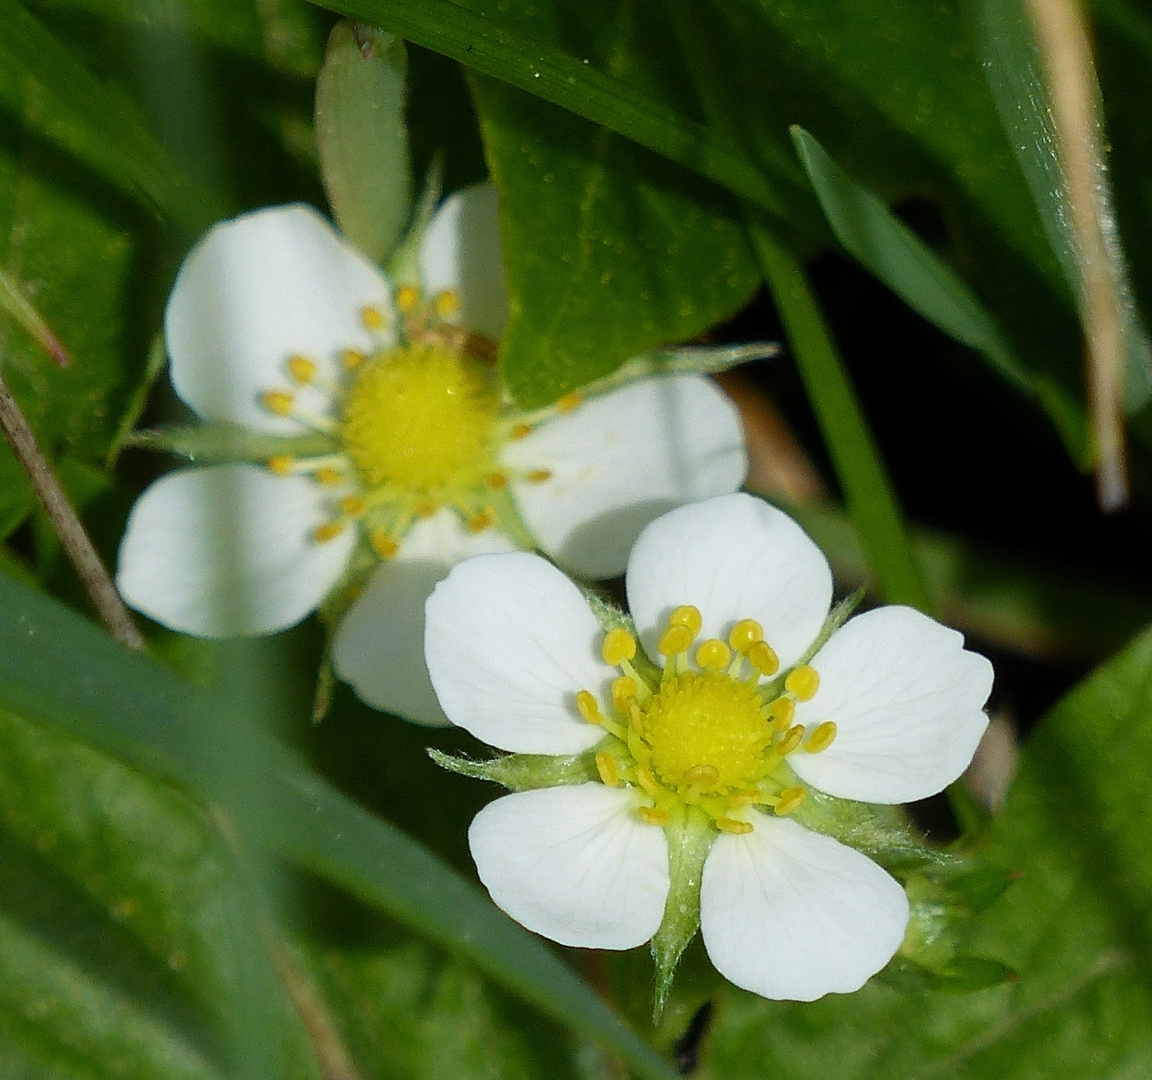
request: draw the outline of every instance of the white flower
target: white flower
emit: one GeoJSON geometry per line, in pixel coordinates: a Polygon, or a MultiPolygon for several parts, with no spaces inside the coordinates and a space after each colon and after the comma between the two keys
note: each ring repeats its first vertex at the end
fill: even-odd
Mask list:
{"type": "MultiPolygon", "coordinates": [[[[479,874],[497,904],[527,927],[567,945],[621,949],[640,945],[696,903],[695,887],[670,870],[670,840],[685,837],[685,821],[699,825],[698,913],[705,946],[717,969],[735,984],[770,998],[805,1000],[857,989],[892,957],[903,939],[910,909],[902,886],[865,855],[792,819],[811,789],[842,799],[896,803],[927,797],[958,778],[984,732],[993,671],[985,658],[963,649],[962,635],[907,607],[882,607],[851,619],[821,642],[833,592],[830,571],[822,554],[791,518],[748,495],[733,494],[674,510],[644,528],[628,560],[626,590],[640,643],[621,625],[606,633],[581,593],[563,574],[539,557],[524,552],[477,557],[456,567],[427,601],[426,657],[434,686],[450,719],[498,749],[522,754],[581,755],[594,760],[593,780],[511,793],[490,804],[475,818],[468,837],[479,874]]],[[[673,851],[684,867],[685,847],[673,851]]]]}
{"type": "Polygon", "coordinates": [[[693,374],[644,379],[584,402],[576,394],[532,415],[519,413],[501,398],[492,359],[506,318],[495,189],[485,183],[450,196],[431,221],[418,255],[420,285],[397,288],[313,210],[300,204],[254,212],[216,226],[188,253],[168,302],[165,326],[173,387],[204,420],[239,425],[255,436],[287,439],[266,461],[180,470],[152,484],[134,507],[120,551],[118,586],[129,604],[173,629],[210,637],[267,633],[291,626],[317,607],[339,585],[379,566],[337,630],[332,656],[337,670],[369,704],[428,722],[445,722],[427,679],[422,653],[424,598],[453,564],[468,555],[538,546],[580,574],[597,578],[621,572],[630,543],[645,523],[670,506],[739,487],[746,468],[742,434],[734,408],[709,381],[693,374]]]}

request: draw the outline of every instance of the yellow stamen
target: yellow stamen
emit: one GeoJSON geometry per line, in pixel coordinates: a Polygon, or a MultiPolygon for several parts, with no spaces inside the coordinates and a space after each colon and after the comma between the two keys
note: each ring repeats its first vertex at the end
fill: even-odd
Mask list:
{"type": "Polygon", "coordinates": [[[689,630],[693,639],[699,634],[702,626],[702,617],[699,609],[692,605],[682,605],[674,610],[669,619],[669,626],[682,626],[689,630]]]}
{"type": "Polygon", "coordinates": [[[654,826],[661,827],[667,825],[670,819],[670,815],[669,811],[661,808],[641,806],[637,808],[637,815],[646,823],[654,826]]]}
{"type": "Polygon", "coordinates": [[[410,313],[418,306],[420,297],[419,290],[414,286],[409,284],[401,286],[396,295],[396,306],[401,312],[410,313]]]}
{"type": "Polygon", "coordinates": [[[537,469],[529,472],[526,477],[529,482],[536,484],[543,483],[551,479],[553,475],[552,471],[547,469],[537,469]]]}
{"type": "Polygon", "coordinates": [[[688,628],[684,626],[670,625],[660,639],[658,645],[658,650],[662,656],[670,657],[685,652],[691,646],[694,636],[688,628]]]}
{"type": "Polygon", "coordinates": [[[453,290],[446,289],[440,292],[434,300],[434,307],[437,315],[443,318],[449,318],[459,313],[460,306],[458,294],[453,290]]]}
{"type": "Polygon", "coordinates": [[[295,381],[302,385],[310,384],[315,379],[317,372],[317,364],[303,356],[295,355],[288,360],[287,365],[288,372],[295,381]]]}
{"type": "Polygon", "coordinates": [[[471,533],[476,534],[482,532],[496,524],[497,518],[496,514],[493,508],[487,507],[470,517],[465,524],[466,529],[471,533]]]}
{"type": "Polygon", "coordinates": [[[316,470],[315,474],[315,479],[321,484],[327,486],[340,486],[344,481],[344,474],[338,469],[329,466],[325,466],[316,470]]]}
{"type": "Polygon", "coordinates": [[[750,790],[748,791],[738,792],[728,797],[728,803],[730,808],[737,809],[755,804],[763,801],[764,797],[760,791],[756,790],[750,790]]]}
{"type": "Polygon", "coordinates": [[[361,320],[366,329],[377,331],[383,329],[385,322],[383,314],[378,308],[370,306],[364,306],[361,311],[361,320]]]}
{"type": "Polygon", "coordinates": [[[659,793],[660,789],[651,771],[645,766],[641,764],[637,764],[635,768],[636,781],[643,790],[651,796],[654,797],[659,793]]]}
{"type": "Polygon", "coordinates": [[[532,426],[525,423],[519,423],[514,426],[510,433],[510,438],[514,440],[519,440],[525,438],[532,430],[532,426]]]}
{"type": "Polygon", "coordinates": [[[763,628],[755,619],[745,619],[738,622],[730,632],[728,640],[732,649],[741,654],[745,654],[753,644],[763,640],[763,628]]]}
{"type": "Polygon", "coordinates": [[[708,639],[699,646],[696,652],[696,661],[699,667],[709,670],[719,671],[727,666],[731,658],[731,651],[728,645],[718,639],[708,639]]]}
{"type": "Polygon", "coordinates": [[[776,816],[785,816],[795,811],[805,800],[807,796],[807,790],[801,787],[786,788],[780,793],[779,800],[774,809],[776,816]]]}
{"type": "Polygon", "coordinates": [[[735,835],[742,835],[747,834],[753,831],[753,825],[749,822],[726,817],[717,818],[715,823],[717,828],[721,831],[735,835]]]}
{"type": "Polygon", "coordinates": [[[636,680],[628,676],[620,676],[613,681],[611,691],[614,707],[617,713],[626,715],[628,711],[628,704],[635,701],[637,688],[636,680]]]}
{"type": "Polygon", "coordinates": [[[315,528],[312,535],[315,542],[320,543],[326,543],[334,539],[344,531],[346,525],[341,521],[335,521],[322,524],[315,528]]]}
{"type": "Polygon", "coordinates": [[[635,657],[637,648],[635,639],[628,631],[621,627],[615,627],[606,634],[602,647],[602,657],[607,664],[614,667],[619,666],[622,662],[631,660],[635,657]]]}
{"type": "Polygon", "coordinates": [[[367,510],[367,505],[364,499],[358,496],[346,496],[340,500],[339,505],[342,513],[348,518],[357,519],[363,517],[367,510]]]}
{"type": "Polygon", "coordinates": [[[749,661],[753,667],[759,674],[767,677],[775,674],[779,667],[779,660],[775,651],[763,640],[752,642],[748,649],[747,656],[749,661]]]}
{"type": "Polygon", "coordinates": [[[767,718],[778,731],[785,731],[791,726],[795,713],[796,706],[793,700],[787,697],[779,697],[769,704],[767,718]]]}
{"type": "Polygon", "coordinates": [[[283,477],[292,474],[295,464],[295,459],[289,455],[277,455],[268,459],[266,464],[268,469],[275,475],[283,477]]]}
{"type": "Polygon", "coordinates": [[[504,490],[507,486],[507,478],[503,473],[497,472],[489,475],[484,479],[484,483],[490,490],[497,491],[504,490]]]}
{"type": "Polygon", "coordinates": [[[417,504],[414,511],[417,517],[424,519],[430,518],[438,512],[439,508],[439,504],[430,500],[426,500],[417,504]]]}
{"type": "Polygon", "coordinates": [[[815,695],[819,686],[819,675],[815,669],[807,665],[803,665],[793,669],[785,679],[785,689],[796,697],[798,701],[805,702],[811,700],[815,695]]]}
{"type": "Polygon", "coordinates": [[[397,554],[399,545],[384,527],[380,527],[372,531],[370,540],[372,548],[379,557],[386,560],[394,558],[397,554]]]}
{"type": "Polygon", "coordinates": [[[555,405],[558,412],[564,414],[570,413],[576,409],[582,402],[582,395],[578,392],[571,392],[558,399],[555,405]]]}
{"type": "Polygon", "coordinates": [[[794,725],[787,732],[782,740],[775,748],[776,751],[782,758],[793,752],[799,745],[803,739],[805,733],[805,729],[803,725],[794,725]]]}
{"type": "Polygon", "coordinates": [[[837,732],[836,724],[831,721],[825,721],[818,725],[804,744],[804,749],[809,753],[819,753],[826,749],[835,739],[837,732]]]}
{"type": "Polygon", "coordinates": [[[699,764],[687,769],[683,775],[683,782],[687,785],[695,785],[704,786],[715,785],[719,780],[720,776],[719,772],[714,766],[706,764],[699,764]]]}
{"type": "Polygon", "coordinates": [[[270,390],[263,393],[261,400],[264,407],[269,411],[280,416],[287,416],[292,413],[294,406],[294,397],[290,392],[270,390]]]}
{"type": "Polygon", "coordinates": [[[643,718],[638,701],[634,698],[630,698],[626,703],[626,709],[630,728],[643,737],[644,731],[644,727],[643,718]]]}
{"type": "Polygon", "coordinates": [[[581,717],[590,724],[599,725],[603,719],[599,706],[594,695],[586,690],[581,690],[576,695],[576,704],[581,717]]]}
{"type": "Polygon", "coordinates": [[[345,370],[351,371],[361,366],[367,360],[367,356],[363,353],[359,351],[351,349],[346,349],[341,352],[341,361],[345,370]]]}
{"type": "Polygon", "coordinates": [[[611,754],[602,751],[596,754],[595,759],[597,770],[603,783],[608,786],[616,788],[619,784],[619,775],[616,761],[611,754]]]}

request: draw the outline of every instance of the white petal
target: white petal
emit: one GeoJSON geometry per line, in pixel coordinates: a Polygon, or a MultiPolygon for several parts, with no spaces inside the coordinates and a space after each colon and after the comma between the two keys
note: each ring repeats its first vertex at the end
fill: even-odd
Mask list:
{"type": "Polygon", "coordinates": [[[131,606],[172,629],[207,637],[265,634],[291,626],[313,610],[340,578],[356,539],[350,529],[325,544],[313,541],[311,532],[326,520],[324,491],[305,477],[277,477],[261,467],[240,464],[175,471],[150,486],[133,507],[119,554],[118,589],[131,606]]]}
{"type": "Polygon", "coordinates": [[[812,756],[797,751],[788,761],[802,780],[834,796],[872,802],[897,803],[928,797],[958,778],[971,760],[988,720],[982,709],[992,688],[993,670],[987,658],[963,649],[963,635],[910,608],[893,606],[880,608],[852,618],[831,637],[811,661],[822,681],[814,699],[797,707],[796,721],[807,726],[831,719],[837,724],[837,737],[828,749],[812,756]]]}
{"type": "Polygon", "coordinates": [[[432,219],[422,241],[419,256],[419,272],[424,289],[430,298],[445,290],[456,291],[459,301],[458,313],[452,320],[497,342],[502,337],[508,314],[499,225],[499,195],[491,183],[483,182],[458,191],[446,199],[432,219]]]}
{"type": "Polygon", "coordinates": [[[642,823],[634,813],[634,798],[627,790],[592,784],[541,789],[504,796],[482,809],[469,828],[469,843],[480,878],[499,907],[527,928],[565,945],[609,949],[629,949],[650,940],[660,923],[669,887],[667,843],[662,829],[642,823]]]}
{"type": "Polygon", "coordinates": [[[372,707],[430,725],[449,724],[431,686],[424,658],[425,603],[436,585],[457,562],[474,555],[516,550],[504,535],[492,529],[470,534],[450,510],[444,509],[430,518],[418,521],[403,538],[395,558],[380,565],[365,590],[342,619],[336,633],[331,657],[338,676],[352,685],[360,698],[372,707]]]}
{"type": "Polygon", "coordinates": [[[830,993],[854,992],[887,963],[902,943],[909,916],[908,900],[901,886],[872,860],[833,839],[809,831],[791,821],[756,813],[753,832],[743,835],[721,834],[715,841],[703,868],[701,895],[701,927],[706,950],[718,971],[738,986],[771,999],[811,1001],[830,993]]]}
{"type": "Polygon", "coordinates": [[[579,590],[560,571],[536,555],[519,552],[480,556],[460,564],[436,588],[426,606],[425,656],[432,683],[445,713],[455,723],[493,746],[518,753],[574,754],[590,748],[604,736],[603,730],[580,719],[574,696],[584,688],[603,697],[615,672],[599,656],[603,633],[579,590]]]}
{"type": "MultiPolygon", "coordinates": [[[[371,350],[372,342],[360,319],[363,306],[376,306],[386,315],[392,311],[391,289],[378,268],[342,239],[315,210],[300,204],[260,210],[217,225],[191,250],[181,267],[167,305],[165,327],[173,385],[180,397],[205,419],[238,423],[263,432],[288,433],[302,430],[298,421],[275,416],[259,404],[264,390],[292,388],[284,365],[297,353],[314,361],[330,384],[340,378],[339,353],[345,349],[371,350]]],[[[331,411],[331,402],[316,388],[305,389],[300,404],[316,412],[331,411]]]]}
{"type": "Polygon", "coordinates": [[[553,475],[544,483],[513,482],[513,490],[523,518],[544,548],[583,577],[602,578],[622,573],[629,551],[643,527],[661,514],[681,504],[737,490],[746,477],[747,461],[740,418],[730,400],[709,380],[692,374],[642,380],[581,404],[575,411],[542,424],[525,438],[505,445],[504,464],[527,471],[545,469],[553,475]]]}
{"type": "Polygon", "coordinates": [[[682,603],[696,606],[703,615],[702,637],[726,637],[733,624],[748,617],[761,623],[766,640],[778,654],[785,667],[795,662],[813,642],[827,616],[832,594],[832,576],[825,557],[801,528],[784,513],[749,495],[735,493],[680,508],[651,523],[640,536],[629,559],[626,581],[630,608],[650,656],[671,612],[682,603]]]}

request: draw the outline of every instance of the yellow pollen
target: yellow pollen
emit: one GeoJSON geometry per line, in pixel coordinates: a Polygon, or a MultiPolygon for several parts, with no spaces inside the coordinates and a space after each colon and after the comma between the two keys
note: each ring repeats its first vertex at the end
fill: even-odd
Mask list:
{"type": "Polygon", "coordinates": [[[761,675],[768,676],[774,675],[779,668],[779,660],[775,651],[763,640],[752,642],[748,649],[747,656],[754,669],[761,675]]]}
{"type": "Polygon", "coordinates": [[[655,778],[650,770],[645,766],[641,764],[637,764],[635,768],[636,781],[643,790],[651,796],[654,797],[659,793],[660,789],[655,778]]]}
{"type": "Polygon", "coordinates": [[[792,787],[783,790],[780,794],[779,799],[774,809],[776,816],[785,816],[795,811],[805,800],[807,796],[807,790],[801,787],[792,787]]]}
{"type": "Polygon", "coordinates": [[[278,476],[287,476],[292,473],[295,465],[295,459],[288,455],[278,455],[269,458],[266,464],[269,471],[278,476]]]}
{"type": "Polygon", "coordinates": [[[628,711],[628,704],[635,701],[637,689],[636,681],[628,676],[620,676],[613,681],[611,688],[614,709],[619,713],[626,715],[628,711]]]}
{"type": "Polygon", "coordinates": [[[804,744],[805,751],[809,753],[819,753],[828,748],[835,739],[837,732],[836,724],[831,721],[825,721],[817,726],[804,744]]]}
{"type": "Polygon", "coordinates": [[[796,697],[798,701],[805,702],[811,700],[815,695],[819,686],[819,676],[815,669],[807,665],[795,667],[785,679],[785,689],[796,697]]]}
{"type": "Polygon", "coordinates": [[[661,827],[667,825],[670,819],[670,815],[669,811],[661,808],[641,806],[637,808],[637,813],[641,820],[650,825],[661,827]]]}
{"type": "Polygon", "coordinates": [[[682,605],[674,610],[669,619],[669,626],[681,626],[688,629],[693,639],[699,634],[702,626],[702,617],[699,609],[692,605],[682,605]]]}
{"type": "Polygon", "coordinates": [[[377,308],[370,306],[366,306],[361,309],[361,320],[366,329],[377,331],[383,329],[385,322],[382,312],[377,308]]]}
{"type": "Polygon", "coordinates": [[[346,349],[341,352],[341,363],[347,371],[352,371],[356,369],[366,362],[367,356],[363,353],[359,351],[351,349],[346,349]]]}
{"type": "Polygon", "coordinates": [[[398,551],[398,544],[385,528],[381,527],[372,531],[370,540],[372,548],[379,557],[386,560],[394,558],[398,551]]]}
{"type": "Polygon", "coordinates": [[[794,725],[787,732],[781,742],[777,744],[775,748],[777,753],[783,758],[793,752],[800,744],[803,739],[805,733],[805,729],[803,725],[794,725]]]}
{"type": "Polygon", "coordinates": [[[476,362],[441,346],[419,344],[402,347],[374,358],[358,372],[346,398],[340,435],[346,451],[369,486],[390,481],[417,493],[437,494],[452,487],[478,487],[492,472],[495,425],[500,398],[491,373],[476,362]]]}
{"type": "Polygon", "coordinates": [[[527,480],[531,483],[537,484],[546,482],[552,478],[553,474],[551,470],[545,469],[538,469],[530,471],[527,475],[527,480]]]}
{"type": "MultiPolygon", "coordinates": [[[[628,631],[621,627],[615,627],[606,634],[602,647],[602,656],[605,662],[614,667],[619,666],[622,662],[631,660],[635,657],[637,648],[635,639],[628,631]]],[[[633,684],[633,693],[636,685],[633,684]]]]}
{"type": "Polygon", "coordinates": [[[316,470],[315,474],[315,479],[321,484],[327,486],[338,486],[344,482],[344,474],[338,469],[329,466],[325,466],[316,470]]]}
{"type": "Polygon", "coordinates": [[[334,539],[344,531],[345,526],[342,521],[335,521],[322,524],[315,528],[312,535],[315,542],[320,543],[326,543],[334,539]]]}
{"type": "Polygon", "coordinates": [[[295,398],[289,391],[265,391],[261,399],[263,406],[269,411],[280,416],[288,416],[293,412],[295,398]]]}
{"type": "Polygon", "coordinates": [[[616,762],[612,755],[603,751],[596,754],[595,762],[600,778],[605,785],[616,788],[619,784],[619,776],[616,762]]]}
{"type": "Polygon", "coordinates": [[[419,303],[420,299],[420,294],[418,289],[412,285],[402,285],[396,295],[396,306],[401,312],[410,313],[415,310],[419,303]]]}
{"type": "Polygon", "coordinates": [[[586,722],[596,725],[600,724],[603,718],[594,694],[586,690],[581,690],[576,695],[576,705],[581,716],[586,722]]]}
{"type": "Polygon", "coordinates": [[[347,496],[340,500],[339,506],[342,513],[348,518],[357,519],[363,517],[367,510],[367,505],[364,499],[358,496],[347,496]]]}
{"type": "Polygon", "coordinates": [[[695,783],[706,795],[747,788],[761,776],[764,757],[771,745],[772,729],[763,719],[761,698],[751,685],[718,672],[686,672],[664,681],[647,704],[644,715],[645,740],[651,752],[652,771],[669,787],[680,788],[688,775],[696,778],[695,783]],[[715,777],[708,783],[701,782],[704,776],[715,777]]]}
{"type": "Polygon", "coordinates": [[[297,355],[290,358],[287,364],[288,372],[297,383],[304,385],[309,384],[315,379],[317,372],[317,365],[305,357],[297,355]]]}
{"type": "Polygon", "coordinates": [[[727,667],[731,658],[731,651],[728,645],[718,639],[708,639],[698,647],[696,654],[696,663],[702,668],[709,670],[718,671],[727,667]]]}
{"type": "Polygon", "coordinates": [[[691,786],[712,787],[719,781],[719,772],[713,765],[695,765],[685,771],[682,780],[685,785],[691,786]]]}
{"type": "Polygon", "coordinates": [[[556,410],[562,414],[572,413],[582,402],[582,395],[578,392],[571,392],[560,397],[555,404],[556,410]]]}
{"type": "Polygon", "coordinates": [[[514,426],[510,433],[510,438],[514,440],[519,440],[525,438],[532,430],[532,426],[525,423],[519,423],[514,426]]]}
{"type": "Polygon", "coordinates": [[[694,636],[685,626],[670,625],[660,639],[658,645],[658,650],[662,656],[670,657],[680,653],[686,652],[692,643],[694,636]]]}
{"type": "Polygon", "coordinates": [[[504,490],[507,486],[507,478],[503,473],[495,472],[484,478],[484,482],[485,486],[494,491],[499,491],[504,490]]]}
{"type": "Polygon", "coordinates": [[[715,820],[716,826],[720,831],[735,835],[742,835],[747,834],[753,831],[753,825],[749,822],[739,820],[727,817],[722,817],[715,820]]]}
{"type": "Polygon", "coordinates": [[[753,644],[763,640],[763,628],[755,619],[745,619],[738,622],[730,632],[728,640],[732,650],[744,655],[753,644]]]}
{"type": "Polygon", "coordinates": [[[453,290],[443,290],[435,297],[434,306],[436,314],[443,318],[448,318],[458,314],[460,307],[458,294],[453,290]]]}

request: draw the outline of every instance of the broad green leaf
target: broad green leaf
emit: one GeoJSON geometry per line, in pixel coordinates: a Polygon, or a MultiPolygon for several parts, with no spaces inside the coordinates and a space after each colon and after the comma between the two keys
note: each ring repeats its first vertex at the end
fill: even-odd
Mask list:
{"type": "Polygon", "coordinates": [[[402,40],[373,29],[342,22],[333,29],[316,88],[316,134],[323,180],[336,221],[344,235],[375,262],[382,262],[395,246],[407,222],[411,206],[412,186],[404,113],[406,57],[402,40]]]}
{"type": "Polygon", "coordinates": [[[0,992],[0,1069],[6,1077],[32,1076],[65,1080],[156,1080],[222,1080],[234,1076],[317,1079],[312,1050],[285,994],[278,987],[262,950],[261,931],[232,859],[198,810],[184,796],[62,736],[5,713],[0,713],[0,992]],[[256,1024],[263,1028],[258,1039],[250,1038],[256,1024]]]}
{"type": "Polygon", "coordinates": [[[544,105],[526,94],[494,82],[476,80],[476,94],[492,176],[501,194],[504,252],[511,312],[501,351],[501,370],[511,392],[524,407],[537,407],[612,372],[633,355],[698,334],[733,313],[746,302],[756,283],[755,271],[741,231],[728,206],[694,178],[581,119],[544,105]]]}
{"type": "Polygon", "coordinates": [[[619,1055],[638,1076],[652,1080],[670,1080],[673,1075],[657,1055],[540,941],[506,918],[477,889],[396,828],[375,817],[300,764],[281,747],[236,719],[235,707],[200,694],[144,657],[127,653],[91,625],[37,592],[0,576],[0,705],[55,725],[154,774],[179,782],[206,802],[225,801],[244,834],[351,892],[476,964],[481,971],[549,1015],[619,1055]],[[225,718],[229,739],[222,744],[215,728],[225,718]],[[61,680],[60,671],[76,672],[75,679],[61,680]]]}
{"type": "Polygon", "coordinates": [[[960,1080],[1015,1080],[1072,1075],[1111,1080],[1147,1075],[1152,1068],[1152,990],[1146,976],[1152,962],[1152,862],[1147,843],[1147,807],[1152,796],[1152,633],[1145,633],[1058,704],[1031,736],[1003,813],[993,824],[982,854],[1019,875],[1000,899],[973,921],[967,949],[1008,963],[1019,979],[1002,987],[965,994],[930,992],[907,998],[876,980],[855,996],[827,998],[811,1006],[766,1003],[744,995],[730,994],[712,1036],[712,1054],[701,1076],[729,1080],[774,1075],[828,1080],[948,1077],[960,1080]]]}

